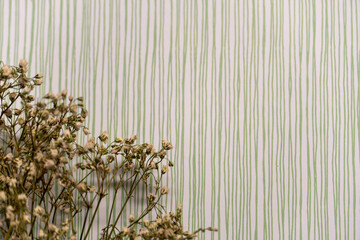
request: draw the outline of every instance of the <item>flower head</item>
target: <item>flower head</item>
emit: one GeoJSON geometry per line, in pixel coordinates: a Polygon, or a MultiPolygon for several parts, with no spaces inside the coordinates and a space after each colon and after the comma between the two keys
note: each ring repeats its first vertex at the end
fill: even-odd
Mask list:
{"type": "Polygon", "coordinates": [[[10,77],[12,72],[12,70],[8,65],[4,65],[2,68],[2,76],[5,77],[10,77]]]}

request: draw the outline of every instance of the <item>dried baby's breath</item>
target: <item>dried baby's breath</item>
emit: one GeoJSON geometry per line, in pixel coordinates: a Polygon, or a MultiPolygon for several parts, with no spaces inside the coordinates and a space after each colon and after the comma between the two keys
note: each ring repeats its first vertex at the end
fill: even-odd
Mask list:
{"type": "Polygon", "coordinates": [[[33,77],[27,77],[28,65],[27,60],[20,60],[18,66],[4,65],[0,60],[0,129],[4,138],[0,138],[3,146],[0,150],[0,239],[70,239],[89,239],[89,234],[98,215],[101,202],[108,196],[111,206],[120,204],[120,210],[112,208],[109,212],[105,227],[102,231],[101,239],[188,239],[195,238],[198,231],[217,231],[215,228],[200,229],[192,233],[184,232],[181,222],[183,208],[179,206],[176,212],[165,213],[166,207],[160,204],[160,199],[170,191],[167,187],[161,185],[161,180],[174,164],[166,158],[167,152],[174,147],[168,140],[162,140],[159,152],[150,143],[136,144],[137,136],[133,135],[128,138],[117,137],[114,141],[109,141],[109,133],[105,131],[98,136],[92,136],[85,124],[88,113],[84,106],[84,98],[69,96],[66,89],[58,93],[49,92],[37,101],[31,94],[35,87],[42,84],[43,74],[37,74],[33,77]],[[136,190],[145,188],[144,208],[139,216],[130,215],[128,225],[119,228],[120,220],[125,213],[126,206],[130,199],[138,197],[136,190]],[[151,212],[156,214],[156,220],[142,220],[151,212]],[[80,134],[86,137],[85,144],[78,142],[80,134]],[[126,200],[119,203],[117,200],[123,196],[126,200]],[[59,214],[64,214],[62,219],[57,221],[59,214]],[[78,224],[82,224],[81,228],[75,229],[78,224]],[[83,214],[80,223],[78,215],[83,214]]]}

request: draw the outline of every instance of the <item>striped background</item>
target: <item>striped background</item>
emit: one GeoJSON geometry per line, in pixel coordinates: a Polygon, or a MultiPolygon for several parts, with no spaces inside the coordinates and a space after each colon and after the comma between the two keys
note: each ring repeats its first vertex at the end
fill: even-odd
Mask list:
{"type": "MultiPolygon", "coordinates": [[[[94,134],[107,129],[112,137],[138,135],[140,142],[152,142],[158,147],[162,138],[168,139],[176,145],[170,156],[176,165],[165,182],[170,187],[169,208],[174,209],[179,202],[184,202],[184,225],[191,229],[197,226],[217,226],[220,232],[202,234],[201,239],[360,239],[360,90],[360,53],[359,48],[360,0],[244,0],[240,1],[172,0],[89,1],[63,0],[0,0],[0,59],[14,65],[23,57],[29,61],[31,73],[42,72],[46,77],[46,84],[35,93],[39,96],[50,90],[68,89],[75,96],[83,96],[90,114],[88,124],[94,134]]],[[[92,239],[96,239],[109,202],[102,206],[101,216],[91,234],[92,239]]],[[[136,213],[139,209],[135,202],[126,213],[136,213]]]]}

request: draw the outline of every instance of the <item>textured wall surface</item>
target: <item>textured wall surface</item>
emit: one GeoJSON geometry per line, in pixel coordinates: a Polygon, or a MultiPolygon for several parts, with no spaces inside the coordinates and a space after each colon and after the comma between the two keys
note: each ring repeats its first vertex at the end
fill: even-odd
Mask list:
{"type": "MultiPolygon", "coordinates": [[[[204,239],[360,239],[360,203],[360,53],[359,49],[360,17],[360,0],[244,0],[238,1],[174,0],[84,1],[66,0],[8,1],[0,0],[0,59],[14,65],[23,57],[29,61],[31,73],[40,72],[45,74],[45,85],[37,92],[38,96],[50,90],[68,89],[75,96],[83,96],[90,113],[88,124],[94,134],[107,128],[112,138],[136,133],[140,142],[151,142],[158,146],[162,138],[169,139],[175,147],[170,156],[176,165],[168,177],[170,194],[167,199],[171,208],[175,208],[177,203],[183,202],[185,227],[218,226],[220,233],[200,235],[204,239]]],[[[105,203],[91,236],[97,240],[102,220],[108,207],[105,203]]],[[[137,205],[133,203],[126,213],[137,212],[137,205]]]]}

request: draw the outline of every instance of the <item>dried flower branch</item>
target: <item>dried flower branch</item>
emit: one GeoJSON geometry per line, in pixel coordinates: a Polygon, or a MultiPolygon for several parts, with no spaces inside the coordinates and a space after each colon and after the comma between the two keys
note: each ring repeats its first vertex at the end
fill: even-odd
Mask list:
{"type": "Polygon", "coordinates": [[[166,186],[161,186],[161,180],[173,165],[166,157],[168,151],[174,147],[166,140],[162,140],[162,148],[158,151],[149,143],[137,144],[135,134],[129,138],[117,138],[109,143],[109,134],[105,131],[96,138],[92,137],[83,145],[77,142],[78,134],[81,129],[85,135],[91,135],[90,131],[84,124],[88,111],[84,108],[83,99],[69,96],[66,89],[56,95],[50,91],[39,101],[35,103],[35,98],[31,93],[35,87],[42,84],[42,73],[31,77],[27,77],[28,64],[25,60],[21,60],[18,67],[5,65],[0,60],[0,129],[1,133],[0,164],[0,233],[3,239],[88,239],[92,227],[102,201],[113,187],[110,214],[102,233],[102,239],[195,239],[197,231],[218,231],[214,228],[200,229],[192,233],[183,230],[181,221],[183,208],[179,206],[176,212],[165,213],[159,200],[170,191],[166,186]],[[116,227],[124,213],[127,204],[134,196],[135,191],[140,185],[145,187],[147,196],[145,207],[139,217],[129,216],[129,225],[120,229],[116,227]],[[126,196],[119,211],[113,214],[116,199],[119,194],[126,196]],[[82,228],[76,231],[76,215],[85,210],[82,228]],[[153,221],[144,219],[154,209],[158,217],[153,221]],[[76,179],[75,171],[84,171],[85,178],[76,179]],[[94,175],[97,181],[95,186],[90,185],[87,180],[94,175]],[[59,222],[55,220],[60,213],[65,214],[66,218],[59,222]],[[76,159],[82,159],[75,164],[71,163],[76,159]],[[59,188],[57,192],[53,191],[55,185],[59,188]],[[93,209],[92,216],[88,213],[93,209]]]}

